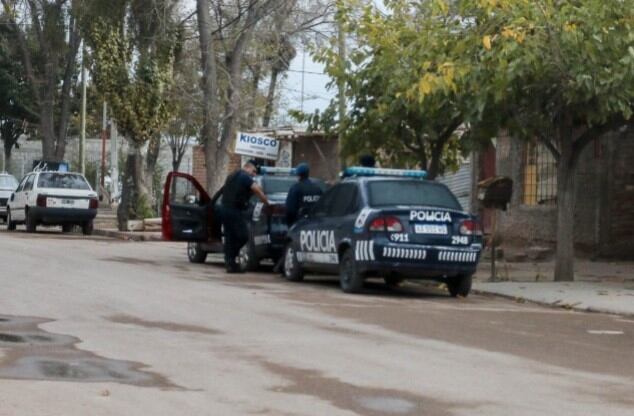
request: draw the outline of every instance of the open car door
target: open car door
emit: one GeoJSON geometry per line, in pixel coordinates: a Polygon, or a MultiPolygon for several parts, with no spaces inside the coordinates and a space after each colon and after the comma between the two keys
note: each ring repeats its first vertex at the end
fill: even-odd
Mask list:
{"type": "Polygon", "coordinates": [[[164,191],[162,207],[162,235],[164,240],[175,241],[195,241],[204,242],[209,240],[212,228],[214,211],[211,199],[200,184],[193,176],[179,172],[169,172],[164,187],[164,191]]]}

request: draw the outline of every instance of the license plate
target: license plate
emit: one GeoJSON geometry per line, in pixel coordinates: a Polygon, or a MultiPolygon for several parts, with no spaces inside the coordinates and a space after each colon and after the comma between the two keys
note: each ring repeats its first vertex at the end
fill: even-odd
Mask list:
{"type": "Polygon", "coordinates": [[[447,225],[423,224],[415,224],[414,229],[416,234],[427,234],[444,235],[448,234],[448,230],[447,225]]]}
{"type": "Polygon", "coordinates": [[[50,196],[47,200],[47,207],[64,208],[88,208],[89,202],[88,200],[81,199],[59,198],[52,198],[50,196]]]}

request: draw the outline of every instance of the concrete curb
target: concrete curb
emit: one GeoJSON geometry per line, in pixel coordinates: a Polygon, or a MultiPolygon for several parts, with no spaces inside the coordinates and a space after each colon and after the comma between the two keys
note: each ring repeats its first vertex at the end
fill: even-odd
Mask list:
{"type": "Polygon", "coordinates": [[[93,229],[93,235],[102,236],[126,241],[130,241],[143,242],[152,241],[154,242],[159,241],[163,241],[162,237],[160,233],[152,234],[145,233],[125,232],[115,230],[97,229],[93,229]]]}
{"type": "Polygon", "coordinates": [[[617,315],[625,317],[634,318],[634,314],[627,312],[589,306],[579,306],[576,304],[572,304],[557,302],[549,302],[527,298],[522,296],[517,296],[479,289],[472,288],[471,292],[477,294],[498,297],[514,301],[518,303],[528,303],[548,307],[554,309],[562,309],[571,311],[591,313],[599,313],[613,315],[617,315]]]}

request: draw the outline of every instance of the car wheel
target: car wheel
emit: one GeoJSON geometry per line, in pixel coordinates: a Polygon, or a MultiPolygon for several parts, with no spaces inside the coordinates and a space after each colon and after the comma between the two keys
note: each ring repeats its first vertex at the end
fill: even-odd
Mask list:
{"type": "Polygon", "coordinates": [[[188,258],[191,263],[205,263],[208,253],[203,250],[201,244],[197,242],[187,242],[187,252],[188,258]]]}
{"type": "Polygon", "coordinates": [[[248,242],[241,248],[238,259],[241,270],[249,271],[251,272],[259,270],[259,261],[256,255],[255,246],[251,237],[248,242]]]}
{"type": "Polygon", "coordinates": [[[339,272],[340,278],[340,288],[346,293],[359,293],[363,287],[364,277],[358,270],[352,249],[348,248],[343,254],[340,260],[339,272]]]}
{"type": "Polygon", "coordinates": [[[467,297],[470,292],[472,284],[472,275],[460,275],[453,277],[449,278],[446,282],[447,287],[450,294],[453,297],[461,296],[462,297],[467,297]]]}
{"type": "Polygon", "coordinates": [[[71,224],[63,224],[62,227],[62,232],[64,233],[68,233],[72,232],[73,228],[73,225],[71,224]]]}
{"type": "Polygon", "coordinates": [[[302,281],[304,276],[303,271],[297,259],[296,251],[293,248],[292,243],[288,243],[288,244],[285,250],[284,265],[284,276],[286,280],[293,281],[302,281]]]}
{"type": "Polygon", "coordinates": [[[399,277],[389,276],[384,278],[384,281],[386,285],[392,288],[396,288],[400,286],[403,283],[404,279],[399,277]]]}
{"type": "Polygon", "coordinates": [[[25,214],[26,219],[25,220],[26,231],[29,233],[35,233],[37,227],[36,220],[33,214],[27,210],[25,214]]]}
{"type": "Polygon", "coordinates": [[[94,227],[93,225],[93,221],[89,221],[82,224],[82,231],[83,235],[92,235],[94,227]]]}
{"type": "Polygon", "coordinates": [[[11,213],[10,209],[7,209],[7,219],[6,217],[7,229],[9,231],[14,231],[16,228],[16,224],[12,219],[11,213]]]}

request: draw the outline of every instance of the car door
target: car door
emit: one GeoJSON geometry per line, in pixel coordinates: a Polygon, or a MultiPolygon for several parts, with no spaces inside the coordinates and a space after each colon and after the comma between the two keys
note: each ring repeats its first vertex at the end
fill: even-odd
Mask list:
{"type": "Polygon", "coordinates": [[[19,211],[24,212],[23,206],[20,202],[24,186],[29,176],[25,176],[21,181],[16,189],[10,197],[8,203],[8,205],[11,211],[12,218],[15,220],[21,219],[19,215],[19,211]]]}
{"type": "Polygon", "coordinates": [[[21,221],[26,219],[25,215],[26,209],[25,209],[29,202],[29,197],[32,192],[33,182],[36,175],[34,174],[29,174],[25,179],[22,188],[21,192],[17,193],[16,198],[16,203],[15,210],[12,209],[12,217],[21,221]]]}
{"type": "Polygon", "coordinates": [[[170,172],[167,177],[164,188],[164,194],[162,206],[162,232],[164,240],[177,241],[194,241],[205,242],[211,239],[214,222],[214,212],[212,200],[199,183],[193,176],[179,172],[170,172]]]}

